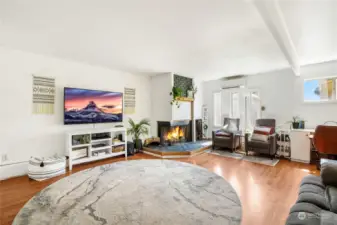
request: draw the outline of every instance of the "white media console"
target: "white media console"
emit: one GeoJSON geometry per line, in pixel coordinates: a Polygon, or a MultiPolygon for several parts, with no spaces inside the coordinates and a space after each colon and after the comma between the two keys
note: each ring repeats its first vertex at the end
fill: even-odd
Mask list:
{"type": "Polygon", "coordinates": [[[127,139],[126,128],[120,127],[121,128],[97,129],[92,129],[72,131],[66,134],[66,154],[69,158],[69,170],[72,170],[73,165],[104,159],[116,156],[125,155],[125,158],[127,158],[127,139]],[[122,141],[118,140],[118,135],[123,137],[122,141]]]}

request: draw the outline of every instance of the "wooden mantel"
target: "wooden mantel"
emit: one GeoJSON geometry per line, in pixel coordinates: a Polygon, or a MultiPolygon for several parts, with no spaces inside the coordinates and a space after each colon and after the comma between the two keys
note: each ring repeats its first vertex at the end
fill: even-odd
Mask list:
{"type": "Polygon", "coordinates": [[[176,97],[176,100],[181,101],[188,102],[192,102],[195,100],[193,98],[183,97],[176,97]]]}

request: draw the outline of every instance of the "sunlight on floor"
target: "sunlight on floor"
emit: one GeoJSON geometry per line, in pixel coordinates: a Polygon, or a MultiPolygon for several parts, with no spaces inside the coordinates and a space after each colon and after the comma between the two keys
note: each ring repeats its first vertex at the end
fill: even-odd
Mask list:
{"type": "Polygon", "coordinates": [[[215,165],[214,171],[217,175],[222,176],[223,176],[221,167],[218,165],[216,167],[215,165]]]}

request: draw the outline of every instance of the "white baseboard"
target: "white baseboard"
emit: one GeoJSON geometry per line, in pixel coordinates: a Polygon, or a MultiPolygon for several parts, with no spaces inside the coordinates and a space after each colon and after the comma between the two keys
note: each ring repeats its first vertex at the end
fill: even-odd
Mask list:
{"type": "Polygon", "coordinates": [[[0,180],[3,180],[8,179],[14,177],[22,176],[27,174],[28,172],[28,162],[23,162],[21,163],[5,165],[0,166],[0,180]]]}
{"type": "Polygon", "coordinates": [[[310,164],[310,161],[305,160],[295,159],[291,158],[291,161],[303,163],[308,164],[310,164]]]}

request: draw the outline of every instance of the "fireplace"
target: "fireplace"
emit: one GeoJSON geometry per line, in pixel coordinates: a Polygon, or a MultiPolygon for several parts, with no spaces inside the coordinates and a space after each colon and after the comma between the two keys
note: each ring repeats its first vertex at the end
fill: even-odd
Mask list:
{"type": "Polygon", "coordinates": [[[190,120],[180,120],[178,121],[157,121],[158,128],[158,136],[160,139],[160,144],[163,145],[172,145],[177,143],[188,142],[192,141],[192,124],[190,120]]]}

